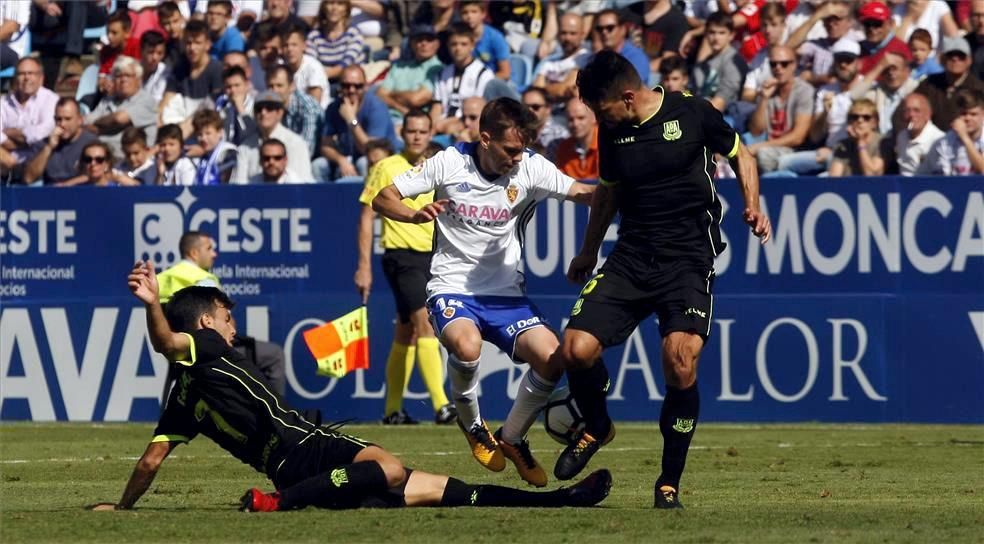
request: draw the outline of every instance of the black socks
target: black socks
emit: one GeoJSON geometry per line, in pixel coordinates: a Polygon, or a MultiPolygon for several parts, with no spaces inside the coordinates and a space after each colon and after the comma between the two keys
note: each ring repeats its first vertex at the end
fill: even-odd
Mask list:
{"type": "Polygon", "coordinates": [[[699,415],[700,400],[697,382],[687,389],[679,389],[667,386],[667,392],[662,407],[660,418],[660,430],[663,438],[662,473],[657,481],[657,485],[668,485],[679,491],[679,482],[684,469],[691,440],[696,428],[699,415]]]}
{"type": "Polygon", "coordinates": [[[570,390],[586,423],[585,431],[597,440],[602,441],[607,437],[611,424],[607,408],[607,395],[610,385],[609,375],[603,360],[598,359],[592,367],[585,369],[568,369],[567,374],[570,390]]]}
{"type": "Polygon", "coordinates": [[[281,491],[280,510],[287,510],[315,506],[325,508],[354,508],[359,506],[366,497],[388,491],[387,478],[381,466],[375,460],[340,466],[302,481],[281,491]]]}

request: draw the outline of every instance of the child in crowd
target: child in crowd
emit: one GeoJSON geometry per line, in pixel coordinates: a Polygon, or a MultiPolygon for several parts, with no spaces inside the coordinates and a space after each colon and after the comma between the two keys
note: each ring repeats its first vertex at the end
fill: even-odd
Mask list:
{"type": "Polygon", "coordinates": [[[160,185],[179,185],[186,186],[195,184],[196,178],[196,169],[194,164],[191,160],[183,155],[183,144],[181,127],[175,124],[161,126],[157,134],[156,175],[155,184],[160,185]]]}
{"type": "Polygon", "coordinates": [[[666,58],[661,62],[659,70],[661,77],[660,85],[668,92],[682,92],[687,91],[689,84],[689,76],[686,62],[683,58],[676,56],[666,58]]]}
{"type": "Polygon", "coordinates": [[[192,123],[195,134],[203,153],[197,162],[195,185],[215,185],[228,183],[237,160],[237,151],[234,145],[224,140],[223,128],[224,124],[218,112],[211,110],[200,110],[193,115],[192,123]]]}
{"type": "Polygon", "coordinates": [[[932,39],[930,34],[926,29],[918,28],[911,33],[908,43],[913,59],[911,65],[911,78],[917,81],[921,81],[928,76],[943,72],[943,68],[932,54],[932,39]]]}
{"type": "Polygon", "coordinates": [[[146,133],[142,128],[134,127],[129,127],[122,132],[121,143],[124,154],[124,160],[118,165],[118,169],[124,172],[130,177],[145,185],[154,185],[156,181],[155,163],[152,151],[148,148],[146,133]]]}
{"type": "Polygon", "coordinates": [[[108,44],[99,51],[100,76],[107,76],[111,74],[113,64],[120,55],[129,56],[140,60],[140,41],[131,35],[132,24],[128,10],[122,9],[117,11],[110,15],[106,26],[106,36],[108,44]]]}

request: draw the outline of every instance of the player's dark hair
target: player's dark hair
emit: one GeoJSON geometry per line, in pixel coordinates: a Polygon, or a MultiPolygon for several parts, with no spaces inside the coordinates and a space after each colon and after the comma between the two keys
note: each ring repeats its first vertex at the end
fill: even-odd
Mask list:
{"type": "Polygon", "coordinates": [[[232,15],[233,7],[231,0],[208,0],[208,6],[210,7],[214,5],[223,6],[226,10],[227,17],[232,15]]]}
{"type": "Polygon", "coordinates": [[[166,45],[166,37],[158,31],[154,30],[147,30],[142,35],[140,39],[140,47],[141,51],[147,48],[151,48],[159,46],[166,45]]]}
{"type": "Polygon", "coordinates": [[[276,25],[270,21],[262,21],[253,26],[252,33],[253,38],[255,41],[255,48],[270,41],[275,38],[279,37],[277,30],[276,25]]]}
{"type": "Polygon", "coordinates": [[[231,66],[223,70],[222,75],[222,80],[224,81],[230,77],[239,76],[248,81],[245,71],[242,67],[238,66],[231,66]]]}
{"type": "Polygon", "coordinates": [[[265,74],[265,80],[268,86],[269,86],[271,80],[275,77],[280,73],[284,73],[286,75],[288,83],[293,81],[293,71],[286,65],[282,64],[278,64],[268,69],[265,74]]]}
{"type": "Polygon", "coordinates": [[[729,32],[734,32],[734,23],[731,15],[725,12],[717,11],[708,16],[706,23],[706,27],[714,26],[727,28],[729,32]]]}
{"type": "Polygon", "coordinates": [[[195,249],[202,238],[207,238],[208,235],[200,231],[187,231],[181,235],[179,242],[179,250],[182,257],[186,257],[190,255],[191,251],[195,249]]]}
{"type": "Polygon", "coordinates": [[[224,130],[224,123],[219,113],[213,110],[199,110],[193,115],[192,120],[193,129],[197,133],[207,126],[210,126],[220,131],[224,130]]]}
{"type": "Polygon", "coordinates": [[[682,57],[676,56],[671,56],[662,59],[659,70],[662,77],[668,77],[674,71],[682,71],[686,76],[688,73],[688,66],[686,62],[682,57]]]}
{"type": "Polygon", "coordinates": [[[146,133],[143,128],[131,126],[124,130],[121,137],[121,145],[124,147],[138,143],[144,145],[142,146],[147,147],[147,138],[146,133]]]}
{"type": "Polygon", "coordinates": [[[638,90],[643,84],[638,73],[633,65],[621,55],[613,51],[604,50],[597,53],[591,61],[577,74],[577,85],[580,96],[585,103],[592,104],[619,99],[625,90],[638,90]]]}
{"type": "Polygon", "coordinates": [[[222,291],[218,287],[198,286],[189,286],[178,291],[169,299],[165,310],[166,318],[172,331],[189,333],[198,329],[197,323],[203,314],[211,314],[218,306],[230,309],[234,307],[234,302],[222,291]]]}
{"type": "Polygon", "coordinates": [[[455,36],[465,36],[474,43],[475,39],[472,33],[471,29],[467,24],[462,22],[454,23],[449,26],[449,31],[448,38],[455,36]]]}
{"type": "Polygon", "coordinates": [[[493,139],[498,140],[509,130],[515,128],[518,132],[524,145],[530,145],[536,140],[538,119],[525,105],[511,98],[501,97],[491,101],[483,108],[479,122],[480,131],[489,133],[493,139]]]}
{"type": "Polygon", "coordinates": [[[965,89],[958,90],[954,96],[954,102],[959,112],[977,107],[984,107],[984,92],[977,89],[965,88],[965,89]]]}
{"type": "Polygon", "coordinates": [[[129,15],[129,10],[118,10],[110,15],[107,20],[107,26],[112,23],[120,23],[125,31],[130,31],[132,28],[132,22],[129,15]]]}
{"type": "Polygon", "coordinates": [[[274,138],[271,138],[264,140],[260,147],[261,151],[265,147],[271,145],[275,145],[280,147],[285,154],[287,153],[287,149],[285,145],[281,140],[274,138]]]}
{"type": "Polygon", "coordinates": [[[160,127],[157,132],[156,143],[159,144],[165,140],[177,140],[180,144],[184,140],[182,131],[179,125],[175,124],[167,124],[160,127]]]}
{"type": "Polygon", "coordinates": [[[180,14],[180,10],[176,2],[169,0],[164,2],[163,2],[157,6],[157,10],[158,18],[162,20],[166,20],[172,17],[175,12],[180,14]]]}
{"type": "Polygon", "coordinates": [[[301,38],[306,40],[306,33],[304,29],[300,26],[296,24],[291,24],[284,30],[280,34],[281,40],[285,43],[288,41],[289,37],[295,34],[301,36],[301,38]]]}
{"type": "Polygon", "coordinates": [[[186,24],[183,35],[183,39],[187,40],[201,36],[204,36],[206,39],[211,40],[207,25],[203,20],[192,19],[186,24]]]}
{"type": "Polygon", "coordinates": [[[413,108],[404,115],[404,126],[406,126],[406,121],[412,118],[426,118],[428,125],[428,129],[432,128],[432,120],[429,114],[423,110],[419,108],[413,108]]]}

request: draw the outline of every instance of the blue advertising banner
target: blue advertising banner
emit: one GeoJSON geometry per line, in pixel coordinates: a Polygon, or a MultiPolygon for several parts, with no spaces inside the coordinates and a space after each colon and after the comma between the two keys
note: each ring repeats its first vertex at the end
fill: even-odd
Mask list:
{"type": "MultiPolygon", "coordinates": [[[[371,368],[336,380],[315,375],[315,362],[303,344],[302,331],[348,312],[360,303],[352,279],[356,262],[357,186],[316,185],[267,187],[0,189],[0,420],[155,421],[167,363],[153,352],[146,333],[144,311],[127,290],[124,277],[136,259],[152,259],[161,270],[178,261],[178,239],[185,230],[203,230],[215,238],[219,254],[214,271],[238,304],[234,312],[242,332],[283,345],[287,359],[288,400],[298,407],[319,409],[330,419],[375,420],[382,416],[386,361],[396,309],[376,258],[370,305],[371,368]]],[[[710,421],[984,422],[984,186],[980,178],[938,179],[831,179],[764,180],[761,201],[774,223],[774,240],[761,246],[741,221],[742,198],[733,179],[717,183],[726,210],[722,224],[728,248],[717,260],[712,335],[701,357],[702,420],[710,421]]],[[[573,203],[544,202],[526,232],[525,267],[529,294],[557,330],[562,327],[580,288],[564,279],[567,264],[579,249],[589,211],[573,203]]],[[[665,390],[660,367],[660,341],[655,317],[646,320],[626,343],[604,353],[612,380],[609,408],[618,420],[656,420],[665,390]]],[[[485,417],[499,420],[506,415],[524,370],[486,344],[481,367],[481,401],[485,417]]],[[[419,378],[413,377],[405,404],[412,415],[429,420],[433,409],[419,378]]],[[[615,225],[608,231],[601,258],[610,250],[618,233],[615,225]]]]}

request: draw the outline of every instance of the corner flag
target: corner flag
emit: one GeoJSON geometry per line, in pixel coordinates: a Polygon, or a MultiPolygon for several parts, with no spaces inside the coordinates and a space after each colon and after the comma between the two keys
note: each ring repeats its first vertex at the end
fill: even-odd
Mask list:
{"type": "Polygon", "coordinates": [[[317,362],[318,374],[338,378],[353,370],[369,368],[369,348],[367,310],[366,306],[361,307],[343,316],[321,326],[303,332],[305,342],[317,362]]]}

